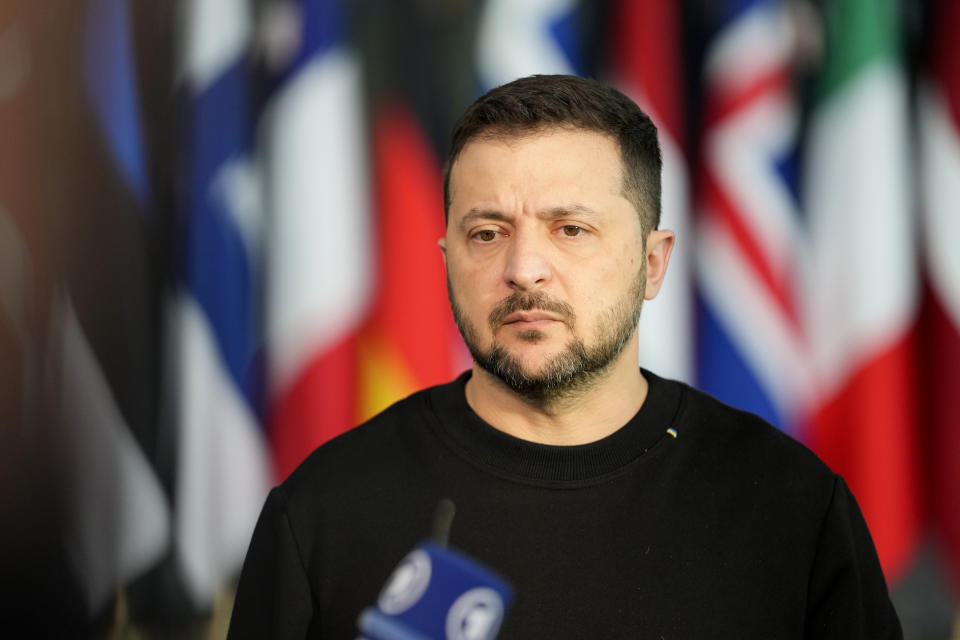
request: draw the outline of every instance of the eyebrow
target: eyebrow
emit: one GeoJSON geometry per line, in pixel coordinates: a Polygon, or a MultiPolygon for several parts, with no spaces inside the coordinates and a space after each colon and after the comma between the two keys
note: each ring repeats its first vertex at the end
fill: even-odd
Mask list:
{"type": "MultiPolygon", "coordinates": [[[[576,215],[596,218],[600,215],[594,210],[584,205],[578,204],[573,204],[548,208],[538,213],[539,218],[550,220],[566,217],[572,215],[576,215]]],[[[464,229],[478,220],[489,220],[505,222],[512,222],[514,217],[497,210],[472,208],[460,221],[459,226],[464,229]]]]}
{"type": "Polygon", "coordinates": [[[538,217],[549,219],[554,219],[566,217],[571,215],[584,216],[591,218],[596,218],[600,216],[596,211],[584,205],[578,204],[572,204],[570,205],[553,207],[540,213],[538,217]]]}
{"type": "Polygon", "coordinates": [[[472,208],[459,222],[460,228],[465,230],[470,224],[480,220],[494,220],[504,222],[511,222],[514,218],[497,210],[482,209],[472,208]]]}

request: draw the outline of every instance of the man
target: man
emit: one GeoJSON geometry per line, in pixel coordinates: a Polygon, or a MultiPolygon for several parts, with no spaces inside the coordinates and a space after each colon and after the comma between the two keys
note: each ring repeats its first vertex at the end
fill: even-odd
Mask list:
{"type": "Polygon", "coordinates": [[[756,417],[728,407],[684,385],[662,379],[638,366],[637,326],[642,300],[655,297],[663,281],[674,239],[671,231],[659,230],[660,160],[655,127],[623,94],[593,81],[565,76],[533,76],[490,91],[469,108],[455,129],[445,177],[446,235],[441,241],[455,319],[475,361],[471,370],[450,384],[423,390],[314,452],[266,501],[240,580],[231,629],[233,636],[354,638],[359,611],[372,604],[396,563],[428,533],[432,511],[447,496],[458,506],[449,542],[505,577],[514,586],[515,601],[501,629],[500,638],[901,638],[868,530],[846,485],[810,452],[756,417]]]}

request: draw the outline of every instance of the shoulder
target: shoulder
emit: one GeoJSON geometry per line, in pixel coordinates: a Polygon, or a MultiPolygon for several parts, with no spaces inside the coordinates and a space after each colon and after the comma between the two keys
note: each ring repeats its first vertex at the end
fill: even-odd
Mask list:
{"type": "Polygon", "coordinates": [[[683,401],[677,418],[678,444],[684,439],[689,472],[720,487],[727,486],[734,490],[756,495],[771,495],[795,505],[804,505],[811,517],[822,516],[831,500],[837,477],[810,449],[757,415],[729,406],[701,391],[683,384],[683,401]]]}
{"type": "Polygon", "coordinates": [[[743,567],[755,566],[758,558],[781,579],[780,593],[793,592],[795,597],[806,602],[806,626],[825,637],[862,638],[902,638],[871,537],[854,497],[845,482],[804,445],[753,414],[729,406],[704,393],[681,384],[683,397],[678,417],[674,471],[683,496],[690,495],[688,513],[693,513],[714,542],[718,540],[728,562],[740,551],[743,567]]]}
{"type": "Polygon", "coordinates": [[[429,453],[433,437],[431,428],[427,423],[430,415],[428,398],[429,388],[403,399],[369,420],[320,446],[311,453],[273,492],[274,509],[285,518],[308,566],[313,560],[317,544],[330,523],[357,523],[386,509],[404,507],[406,495],[427,484],[429,453]]]}
{"type": "Polygon", "coordinates": [[[428,413],[430,389],[423,389],[397,402],[365,422],[349,430],[318,447],[291,473],[280,487],[289,498],[295,498],[306,492],[312,495],[327,488],[335,491],[337,486],[357,482],[397,463],[417,440],[423,438],[428,413]]]}
{"type": "Polygon", "coordinates": [[[793,469],[806,471],[810,473],[832,475],[828,467],[806,446],[757,415],[730,406],[699,390],[684,385],[684,400],[679,418],[692,436],[703,445],[718,448],[728,455],[738,458],[746,458],[759,456],[773,464],[789,464],[793,469]]]}

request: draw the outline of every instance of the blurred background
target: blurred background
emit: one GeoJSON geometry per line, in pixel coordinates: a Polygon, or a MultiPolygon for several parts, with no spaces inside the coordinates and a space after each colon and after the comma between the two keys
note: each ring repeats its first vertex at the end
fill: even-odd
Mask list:
{"type": "Polygon", "coordinates": [[[481,91],[530,73],[577,73],[610,82],[635,99],[659,126],[665,160],[663,225],[679,235],[663,293],[643,308],[640,363],[658,374],[681,379],[765,417],[812,448],[847,480],[861,503],[908,638],[960,638],[960,250],[960,53],[960,4],[950,0],[352,0],[72,0],[0,0],[0,629],[39,637],[223,638],[236,577],[263,499],[314,447],[420,387],[450,380],[470,364],[449,313],[437,239],[444,233],[439,175],[453,122],[481,91]]]}

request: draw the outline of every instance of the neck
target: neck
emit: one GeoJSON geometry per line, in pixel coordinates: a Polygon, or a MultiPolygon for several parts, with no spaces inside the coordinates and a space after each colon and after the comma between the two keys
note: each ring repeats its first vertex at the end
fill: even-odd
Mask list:
{"type": "Polygon", "coordinates": [[[505,385],[500,379],[474,364],[473,373],[466,386],[466,399],[471,408],[486,422],[501,431],[523,440],[552,445],[578,445],[597,441],[613,433],[629,421],[638,411],[646,398],[648,384],[640,372],[637,357],[637,346],[635,337],[625,348],[616,361],[587,387],[553,399],[537,401],[523,397],[505,385]]]}

